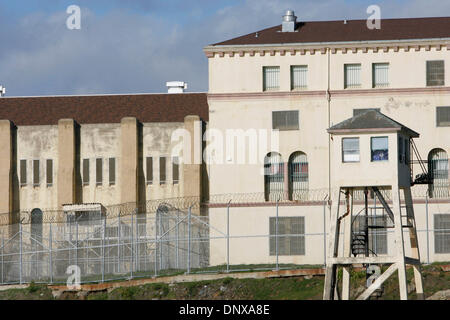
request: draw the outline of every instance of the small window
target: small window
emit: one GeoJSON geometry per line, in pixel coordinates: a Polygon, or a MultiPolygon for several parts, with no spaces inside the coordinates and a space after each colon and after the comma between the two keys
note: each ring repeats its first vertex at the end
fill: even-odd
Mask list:
{"type": "Polygon", "coordinates": [[[360,160],[359,138],[344,138],[343,137],[342,142],[343,162],[359,162],[360,160]]]}
{"type": "Polygon", "coordinates": [[[147,157],[146,160],[146,183],[149,184],[153,184],[153,158],[151,157],[147,157]]]}
{"type": "Polygon", "coordinates": [[[179,182],[179,158],[177,157],[173,157],[172,160],[173,179],[173,183],[176,184],[180,183],[179,182]]]}
{"type": "Polygon", "coordinates": [[[40,184],[40,169],[39,171],[40,161],[38,160],[33,160],[33,186],[39,186],[40,184]]]}
{"type": "Polygon", "coordinates": [[[426,64],[426,70],[427,86],[443,86],[445,83],[445,76],[444,61],[442,60],[438,60],[434,61],[427,61],[426,64]]]}
{"type": "Polygon", "coordinates": [[[110,185],[114,185],[115,183],[116,170],[115,167],[115,158],[109,158],[109,183],[110,185]]]}
{"type": "Polygon", "coordinates": [[[372,137],[371,140],[371,160],[374,161],[385,161],[389,160],[388,143],[388,137],[372,137]]]}
{"type": "Polygon", "coordinates": [[[49,159],[48,158],[46,163],[47,167],[46,170],[47,186],[52,186],[53,184],[53,160],[49,159]]]}
{"type": "Polygon", "coordinates": [[[272,112],[272,126],[274,130],[278,129],[279,130],[298,130],[299,128],[299,111],[297,110],[295,111],[276,111],[272,112]]]}
{"type": "Polygon", "coordinates": [[[160,157],[160,184],[165,184],[166,182],[166,157],[160,157]]]}
{"type": "Polygon", "coordinates": [[[277,221],[276,217],[270,217],[269,225],[270,233],[270,239],[269,243],[270,247],[270,255],[273,256],[277,254],[282,256],[305,255],[305,221],[304,217],[278,217],[278,233],[277,230],[277,221]],[[277,248],[277,241],[278,243],[278,251],[277,248]]]}
{"type": "Polygon", "coordinates": [[[266,91],[274,91],[279,90],[279,83],[280,67],[278,66],[272,66],[270,67],[263,67],[263,90],[266,91]]]}
{"type": "Polygon", "coordinates": [[[444,253],[450,253],[450,214],[435,214],[434,217],[435,241],[435,253],[439,254],[444,253]]]}
{"type": "Polygon", "coordinates": [[[83,159],[83,185],[89,185],[90,181],[90,172],[89,163],[89,159],[83,159]]]}
{"type": "Polygon", "coordinates": [[[25,160],[20,160],[20,185],[22,186],[26,186],[27,184],[27,161],[25,160]]]}
{"type": "Polygon", "coordinates": [[[357,116],[358,115],[366,112],[371,110],[375,110],[379,112],[380,112],[380,108],[362,108],[360,109],[353,109],[353,116],[357,116]]]}
{"type": "Polygon", "coordinates": [[[96,184],[97,186],[101,186],[103,183],[103,175],[102,177],[103,169],[103,160],[101,159],[96,159],[96,184]]]}
{"type": "Polygon", "coordinates": [[[437,127],[450,127],[450,107],[437,107],[436,110],[436,119],[437,127]]]}
{"type": "Polygon", "coordinates": [[[308,66],[306,65],[302,65],[300,66],[291,66],[291,90],[296,90],[306,89],[307,87],[307,82],[308,66]]]}
{"type": "Polygon", "coordinates": [[[372,69],[373,80],[372,87],[375,88],[384,87],[388,87],[389,85],[389,63],[374,63],[372,66],[373,71],[372,69]]]}
{"type": "Polygon", "coordinates": [[[403,163],[404,161],[404,146],[403,139],[404,138],[400,137],[398,139],[398,158],[400,163],[403,163]]]}
{"type": "Polygon", "coordinates": [[[344,88],[357,88],[361,86],[361,64],[345,64],[344,67],[344,88]]]}

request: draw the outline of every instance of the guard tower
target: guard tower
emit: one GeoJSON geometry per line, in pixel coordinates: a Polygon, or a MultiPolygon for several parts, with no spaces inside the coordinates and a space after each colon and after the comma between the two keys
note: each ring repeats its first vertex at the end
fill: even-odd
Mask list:
{"type": "Polygon", "coordinates": [[[379,112],[375,110],[370,110],[346,120],[328,129],[331,135],[332,167],[332,199],[328,253],[323,300],[343,299],[347,301],[350,297],[350,271],[353,266],[365,266],[368,273],[375,272],[367,278],[366,290],[356,299],[363,300],[370,298],[381,288],[384,281],[398,270],[400,299],[408,300],[406,265],[413,265],[417,297],[423,300],[423,287],[416,227],[411,192],[410,147],[412,138],[418,138],[419,134],[379,112]],[[369,234],[374,229],[386,229],[394,232],[394,247],[388,255],[378,255],[369,248],[369,234]],[[376,223],[369,217],[369,195],[380,204],[381,219],[376,223]],[[343,267],[342,292],[338,291],[337,272],[339,267],[343,267]],[[403,232],[409,230],[410,252],[406,252],[403,232]],[[387,269],[381,274],[383,265],[388,265],[387,269]],[[362,208],[357,213],[355,207],[362,208]],[[358,228],[355,221],[360,221],[358,228]],[[340,239],[344,244],[339,246],[340,239]]]}

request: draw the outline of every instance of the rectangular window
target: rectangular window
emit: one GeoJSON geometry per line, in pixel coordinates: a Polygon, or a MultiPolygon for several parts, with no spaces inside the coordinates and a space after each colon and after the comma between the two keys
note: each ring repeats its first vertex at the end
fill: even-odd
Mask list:
{"type": "Polygon", "coordinates": [[[344,67],[344,88],[356,88],[361,86],[361,64],[345,64],[344,67]]]}
{"type": "Polygon", "coordinates": [[[308,66],[306,65],[301,65],[299,66],[291,66],[291,90],[302,89],[306,89],[307,87],[307,82],[308,66]]]}
{"type": "Polygon", "coordinates": [[[434,217],[435,241],[435,253],[450,253],[450,214],[435,214],[434,217]]]}
{"type": "Polygon", "coordinates": [[[89,159],[83,159],[83,185],[89,185],[90,179],[90,172],[89,163],[89,159]]]}
{"type": "Polygon", "coordinates": [[[444,61],[442,60],[438,60],[434,61],[427,61],[426,64],[426,78],[427,86],[443,86],[445,83],[445,76],[444,61]]]}
{"type": "Polygon", "coordinates": [[[179,182],[179,158],[177,157],[173,157],[172,160],[173,179],[173,183],[176,184],[180,183],[179,182]]]}
{"type": "Polygon", "coordinates": [[[49,159],[48,158],[46,163],[47,167],[46,170],[47,186],[52,186],[53,184],[53,160],[49,159]]]}
{"type": "Polygon", "coordinates": [[[27,184],[27,161],[25,160],[20,160],[20,185],[22,186],[26,186],[27,184]]]}
{"type": "Polygon", "coordinates": [[[146,183],[149,184],[153,184],[153,158],[151,157],[147,157],[146,160],[146,183]]]}
{"type": "Polygon", "coordinates": [[[359,138],[343,138],[342,141],[342,146],[343,162],[359,162],[360,160],[359,138]]]}
{"type": "Polygon", "coordinates": [[[39,186],[40,184],[40,169],[39,171],[40,161],[38,160],[33,160],[33,186],[39,186]]]}
{"type": "Polygon", "coordinates": [[[437,107],[436,110],[436,123],[438,127],[450,127],[450,107],[437,107]]]}
{"type": "Polygon", "coordinates": [[[115,158],[109,158],[109,183],[110,185],[114,185],[115,183],[116,170],[115,167],[115,158]]]}
{"type": "Polygon", "coordinates": [[[295,111],[273,111],[272,114],[272,126],[275,131],[275,129],[282,130],[298,130],[299,128],[299,111],[297,110],[295,111]]]}
{"type": "Polygon", "coordinates": [[[362,108],[360,109],[353,109],[353,116],[357,116],[358,115],[366,112],[371,110],[375,110],[379,112],[380,112],[380,108],[362,108]]]}
{"type": "Polygon", "coordinates": [[[166,157],[160,157],[159,166],[160,164],[160,184],[165,184],[166,182],[166,157]]]}
{"type": "Polygon", "coordinates": [[[269,243],[270,249],[270,255],[273,256],[278,252],[278,255],[290,256],[295,255],[305,255],[305,221],[304,217],[278,217],[278,233],[277,230],[276,217],[270,217],[270,239],[269,243]],[[277,249],[277,241],[278,243],[278,250],[277,249]]]}
{"type": "Polygon", "coordinates": [[[372,137],[371,140],[371,161],[385,161],[389,160],[388,143],[388,137],[372,137]]]}
{"type": "Polygon", "coordinates": [[[103,175],[102,177],[103,169],[103,160],[101,159],[96,159],[96,184],[97,186],[101,186],[103,183],[103,175]]]}
{"type": "Polygon", "coordinates": [[[373,80],[372,87],[375,88],[384,87],[388,87],[389,85],[389,63],[374,63],[372,66],[372,74],[373,80]]]}
{"type": "Polygon", "coordinates": [[[404,138],[400,137],[398,139],[398,158],[400,163],[403,163],[404,161],[404,146],[403,139],[404,138]]]}
{"type": "Polygon", "coordinates": [[[279,90],[279,81],[280,67],[278,66],[272,66],[270,67],[263,67],[263,90],[266,91],[274,91],[279,90]]]}

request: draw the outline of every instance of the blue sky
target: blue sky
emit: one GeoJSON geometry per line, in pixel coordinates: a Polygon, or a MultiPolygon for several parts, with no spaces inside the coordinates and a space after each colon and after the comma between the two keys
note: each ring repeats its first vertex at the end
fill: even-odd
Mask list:
{"type": "Polygon", "coordinates": [[[383,1],[349,0],[192,0],[186,1],[172,0],[0,0],[0,84],[6,86],[8,96],[121,93],[166,92],[165,81],[182,80],[188,82],[189,92],[203,92],[208,90],[208,66],[202,48],[206,45],[279,24],[284,11],[289,8],[293,9],[301,21],[319,20],[367,18],[366,9],[370,4],[378,4],[381,8],[382,18],[435,16],[450,16],[450,0],[387,0],[383,1]],[[67,7],[73,4],[81,6],[82,30],[70,30],[66,29],[67,7]]]}

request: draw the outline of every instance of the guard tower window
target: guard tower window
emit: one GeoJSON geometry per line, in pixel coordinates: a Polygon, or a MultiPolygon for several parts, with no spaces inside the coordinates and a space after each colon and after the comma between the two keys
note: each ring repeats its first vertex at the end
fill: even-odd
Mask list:
{"type": "Polygon", "coordinates": [[[372,137],[371,140],[371,160],[374,161],[385,161],[389,160],[388,141],[388,137],[372,137]]]}
{"type": "Polygon", "coordinates": [[[360,160],[359,138],[343,138],[342,141],[342,146],[343,162],[359,162],[360,160]]]}

